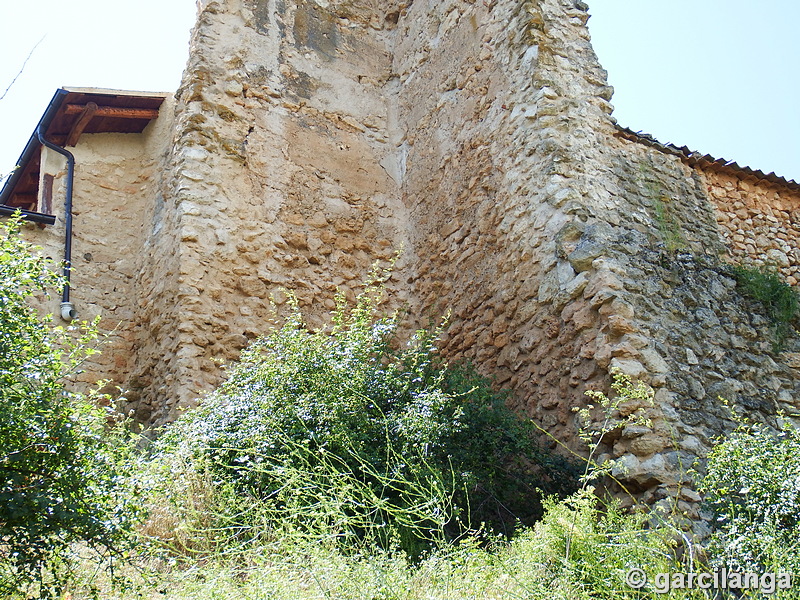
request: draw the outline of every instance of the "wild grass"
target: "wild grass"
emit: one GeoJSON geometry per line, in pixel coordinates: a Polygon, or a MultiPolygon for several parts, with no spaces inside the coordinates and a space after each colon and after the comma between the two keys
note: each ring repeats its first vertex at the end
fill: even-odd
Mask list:
{"type": "Polygon", "coordinates": [[[737,264],[733,269],[733,274],[741,291],[746,295],[760,303],[764,308],[773,326],[775,341],[773,348],[775,352],[782,350],[790,336],[795,332],[794,325],[800,310],[800,294],[785,281],[775,267],[771,266],[751,267],[737,264]]]}
{"type": "MultiPolygon", "coordinates": [[[[374,318],[381,280],[375,281],[351,311],[341,304],[334,315],[332,331],[310,331],[296,315],[281,329],[251,348],[223,386],[198,410],[188,413],[144,454],[124,453],[126,504],[138,503],[132,515],[146,514],[126,552],[102,559],[77,542],[69,547],[70,583],[60,600],[300,599],[429,600],[467,599],[594,600],[658,598],[758,598],[759,593],[716,593],[703,589],[657,589],[658,574],[704,573],[721,565],[755,570],[800,568],[797,518],[800,493],[800,434],[788,425],[778,433],[757,426],[739,429],[712,452],[703,488],[720,523],[706,552],[698,553],[678,524],[644,511],[626,511],[590,487],[602,476],[610,476],[613,464],[596,462],[595,455],[604,435],[628,424],[644,423],[632,406],[650,407],[654,391],[616,374],[611,398],[600,392],[588,393],[590,404],[576,415],[588,453],[583,470],[541,450],[532,435],[535,428],[511,415],[488,382],[467,369],[449,367],[435,355],[435,332],[420,332],[404,347],[392,341],[397,316],[374,318]],[[634,589],[627,575],[635,570],[647,581],[634,589]]],[[[21,584],[9,600],[41,597],[54,573],[41,569],[39,582],[21,584]]],[[[800,597],[798,586],[771,596],[781,600],[800,597]]]]}
{"type": "MultiPolygon", "coordinates": [[[[542,518],[531,527],[519,527],[512,538],[482,534],[462,535],[459,540],[436,539],[421,556],[409,556],[396,542],[391,548],[368,539],[360,544],[341,544],[342,527],[333,519],[321,520],[313,531],[303,521],[276,524],[268,506],[244,497],[207,472],[173,463],[163,474],[169,476],[150,500],[149,518],[140,531],[140,548],[118,564],[115,579],[89,559],[82,563],[84,571],[64,599],[154,600],[215,599],[365,599],[450,600],[473,599],[588,600],[660,598],[705,599],[762,598],[761,592],[741,591],[720,593],[703,589],[659,590],[655,584],[659,574],[709,573],[711,569],[736,568],[751,572],[791,570],[800,565],[797,533],[798,431],[787,423],[778,434],[760,426],[743,425],[713,451],[703,488],[721,524],[705,552],[686,544],[685,534],[667,520],[655,520],[652,514],[627,512],[611,501],[599,498],[589,486],[564,499],[545,498],[542,518]],[[649,583],[640,589],[632,589],[625,576],[633,569],[641,569],[649,583]]],[[[778,590],[769,597],[784,600],[800,598],[799,587],[778,590]]],[[[319,506],[315,510],[342,518],[340,507],[319,506]]]]}
{"type": "MultiPolygon", "coordinates": [[[[631,567],[643,568],[650,576],[686,567],[675,558],[675,540],[668,529],[649,529],[643,516],[626,515],[612,506],[601,507],[592,493],[584,492],[565,502],[548,501],[547,514],[535,527],[522,531],[510,542],[498,538],[488,544],[475,538],[465,538],[461,542],[437,547],[420,560],[411,560],[406,554],[373,548],[347,553],[337,543],[310,543],[305,536],[293,537],[288,530],[282,538],[225,557],[217,555],[193,562],[167,560],[140,562],[138,573],[129,568],[127,585],[113,589],[108,582],[95,580],[95,593],[110,600],[131,598],[184,600],[189,598],[242,599],[325,599],[329,598],[434,600],[480,598],[576,599],[649,598],[664,597],[703,598],[696,593],[674,596],[637,591],[626,585],[625,576],[631,567]]],[[[91,589],[73,589],[73,600],[91,597],[91,589]]]]}

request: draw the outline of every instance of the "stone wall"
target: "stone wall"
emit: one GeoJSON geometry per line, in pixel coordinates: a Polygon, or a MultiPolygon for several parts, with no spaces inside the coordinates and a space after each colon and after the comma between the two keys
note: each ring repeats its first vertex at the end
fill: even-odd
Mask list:
{"type": "Polygon", "coordinates": [[[682,511],[692,518],[699,517],[699,497],[692,489],[689,468],[703,469],[701,462],[716,439],[732,427],[731,410],[774,426],[778,410],[797,417],[800,413],[797,363],[792,352],[775,353],[773,331],[762,307],[739,294],[728,264],[730,257],[719,224],[719,203],[709,194],[708,175],[688,166],[681,157],[618,137],[607,140],[601,169],[592,183],[626,207],[617,223],[609,216],[593,242],[603,249],[603,260],[616,278],[613,302],[600,307],[598,312],[607,314],[608,326],[601,328],[595,340],[595,359],[603,370],[615,367],[650,384],[656,391],[654,408],[646,410],[653,426],[629,428],[608,435],[604,458],[619,460],[615,473],[643,501],[682,511]]]}
{"type": "Polygon", "coordinates": [[[221,379],[220,361],[233,360],[249,339],[267,332],[291,290],[316,326],[339,288],[352,298],[371,265],[404,248],[390,285],[392,306],[408,305],[412,325],[451,315],[442,351],[450,359],[467,359],[513,392],[511,403],[522,413],[532,416],[552,435],[581,452],[574,409],[588,405],[586,389],[608,389],[610,371],[618,369],[653,386],[656,404],[642,407],[652,426],[616,430],[604,438],[603,459],[618,460],[615,474],[641,499],[698,517],[700,508],[687,471],[732,424],[723,398],[752,417],[772,424],[779,409],[799,415],[798,375],[790,354],[775,354],[764,309],[739,294],[725,264],[731,241],[736,252],[772,253],[790,277],[796,277],[792,198],[779,189],[747,196],[744,182],[697,171],[678,156],[620,136],[611,115],[611,90],[589,42],[587,5],[573,0],[449,0],[402,2],[359,0],[207,0],[202,2],[183,84],[177,94],[171,143],[141,171],[107,171],[120,191],[139,185],[145,198],[130,229],[130,248],[142,246],[134,268],[127,259],[113,267],[130,288],[129,272],[139,273],[131,295],[123,284],[115,293],[135,299],[134,320],[114,358],[120,370],[131,369],[129,397],[139,419],[154,425],[171,419],[221,379]]]}
{"type": "Polygon", "coordinates": [[[777,268],[791,285],[797,286],[800,281],[800,249],[797,244],[800,237],[800,191],[785,186],[738,176],[735,172],[713,171],[708,170],[703,173],[709,197],[717,208],[717,220],[732,260],[759,265],[768,264],[777,268]]]}
{"type": "Polygon", "coordinates": [[[591,344],[602,318],[586,310],[583,327],[573,327],[560,314],[568,308],[579,313],[605,286],[605,274],[585,273],[587,257],[575,270],[559,248],[561,232],[584,230],[593,204],[603,205],[605,197],[586,197],[589,157],[595,154],[609,108],[603,70],[590,60],[593,56],[584,25],[588,14],[571,3],[483,3],[445,2],[436,5],[414,4],[401,22],[396,68],[402,85],[399,100],[407,168],[402,197],[411,214],[411,245],[417,257],[413,285],[420,312],[437,315],[453,312],[444,347],[450,357],[470,359],[484,372],[515,391],[515,407],[537,415],[556,436],[573,427],[570,407],[581,401],[587,386],[600,384],[607,376],[598,370],[591,344]],[[561,72],[565,56],[577,55],[589,68],[561,72]],[[579,138],[570,137],[574,127],[585,133],[579,138]]]}
{"type": "MultiPolygon", "coordinates": [[[[210,0],[201,5],[190,58],[178,99],[171,178],[165,181],[163,212],[168,216],[176,250],[171,282],[157,273],[152,299],[154,329],[146,351],[158,386],[144,380],[141,418],[154,424],[174,419],[179,408],[196,402],[199,393],[220,382],[220,362],[233,360],[249,340],[268,331],[277,307],[285,303],[287,289],[293,291],[316,325],[322,312],[331,308],[337,288],[352,298],[374,261],[389,261],[403,242],[404,211],[396,205],[397,186],[391,166],[386,166],[391,146],[388,138],[389,102],[381,91],[390,77],[391,57],[384,27],[391,27],[393,18],[370,3],[343,2],[327,9],[314,2],[210,0]],[[167,315],[159,312],[165,305],[171,307],[167,315]]],[[[397,293],[396,302],[403,302],[404,293],[397,293]]]]}

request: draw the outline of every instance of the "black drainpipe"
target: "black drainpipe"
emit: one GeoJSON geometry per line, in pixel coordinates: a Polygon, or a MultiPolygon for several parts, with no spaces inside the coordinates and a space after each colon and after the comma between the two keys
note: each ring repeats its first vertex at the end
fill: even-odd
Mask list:
{"type": "Polygon", "coordinates": [[[75,160],[72,153],[50,142],[45,137],[44,128],[41,124],[37,129],[37,138],[46,147],[64,156],[67,160],[66,198],[65,203],[65,241],[63,274],[65,281],[62,293],[62,299],[60,307],[61,318],[69,322],[77,317],[77,312],[70,300],[70,286],[72,239],[72,200],[75,160]]]}

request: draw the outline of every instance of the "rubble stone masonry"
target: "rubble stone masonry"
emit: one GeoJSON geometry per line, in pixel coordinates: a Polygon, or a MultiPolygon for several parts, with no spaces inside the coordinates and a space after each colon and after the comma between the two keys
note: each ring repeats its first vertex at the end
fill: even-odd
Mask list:
{"type": "Polygon", "coordinates": [[[717,218],[722,236],[726,243],[731,257],[734,261],[762,265],[769,265],[778,268],[789,284],[796,287],[800,281],[800,250],[796,241],[800,238],[800,191],[764,182],[753,182],[737,176],[720,172],[705,172],[704,176],[706,181],[708,196],[717,208],[717,218]]]}
{"type": "MultiPolygon", "coordinates": [[[[90,299],[116,333],[102,364],[122,384],[139,419],[155,425],[171,419],[221,379],[219,361],[232,361],[249,340],[268,331],[292,289],[314,324],[321,325],[338,288],[353,297],[374,262],[386,263],[402,248],[390,285],[390,306],[407,306],[414,325],[451,314],[443,351],[450,359],[466,358],[513,392],[513,405],[580,452],[573,409],[587,405],[586,389],[606,389],[614,367],[652,385],[656,392],[656,406],[643,407],[652,424],[615,431],[604,439],[603,459],[620,459],[615,474],[645,501],[681,509],[690,519],[699,517],[699,496],[693,491],[689,469],[732,424],[722,398],[755,419],[773,423],[779,410],[798,415],[797,353],[775,353],[763,309],[740,294],[724,262],[743,259],[775,262],[793,285],[800,279],[797,229],[798,193],[767,183],[748,183],[734,174],[698,171],[677,156],[620,136],[611,114],[611,89],[590,45],[587,5],[568,0],[202,0],[183,82],[175,97],[174,118],[160,119],[159,143],[93,169],[91,160],[79,158],[77,246],[92,243],[103,250],[78,250],[76,296],[93,285],[90,299]]],[[[112,138],[89,142],[100,152],[112,138]]]]}

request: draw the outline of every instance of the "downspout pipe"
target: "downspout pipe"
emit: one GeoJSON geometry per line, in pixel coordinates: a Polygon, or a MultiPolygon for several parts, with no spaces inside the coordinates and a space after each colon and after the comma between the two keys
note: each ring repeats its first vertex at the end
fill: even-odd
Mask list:
{"type": "Polygon", "coordinates": [[[41,144],[65,157],[67,161],[66,195],[65,204],[65,235],[63,276],[65,281],[62,293],[62,300],[60,306],[60,313],[63,320],[69,322],[77,317],[77,312],[70,300],[70,287],[72,240],[72,202],[75,160],[73,154],[65,149],[52,143],[45,138],[44,124],[42,122],[37,129],[37,138],[41,144]]]}

